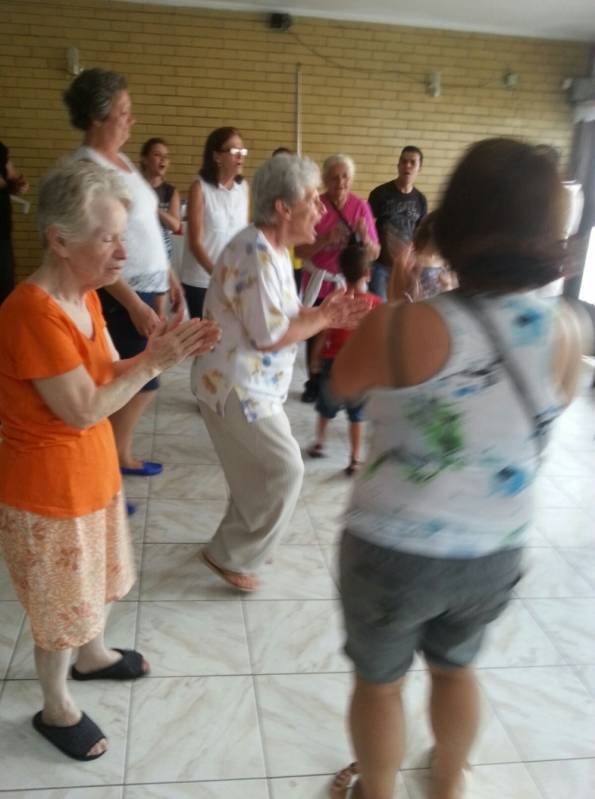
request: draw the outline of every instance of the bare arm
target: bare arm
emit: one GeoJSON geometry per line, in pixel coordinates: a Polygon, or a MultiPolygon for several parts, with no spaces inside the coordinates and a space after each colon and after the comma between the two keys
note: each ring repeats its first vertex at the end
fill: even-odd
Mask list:
{"type": "Polygon", "coordinates": [[[180,196],[178,191],[174,189],[167,211],[159,208],[159,217],[163,225],[167,226],[172,232],[177,232],[180,228],[180,196]]]}
{"type": "Polygon", "coordinates": [[[202,243],[202,239],[204,230],[204,198],[200,182],[197,179],[192,185],[189,193],[188,202],[188,245],[196,261],[210,274],[213,272],[214,264],[209,257],[202,243]]]}
{"type": "Polygon", "coordinates": [[[326,320],[320,306],[315,308],[301,308],[299,315],[290,321],[289,325],[284,335],[279,341],[272,345],[260,348],[261,351],[275,351],[292,345],[310,338],[318,333],[327,327],[326,320]]]}
{"type": "MultiPolygon", "coordinates": [[[[219,337],[219,330],[215,323],[195,320],[180,324],[181,314],[168,328],[164,325],[150,339],[145,351],[129,361],[118,361],[114,365],[117,376],[109,383],[98,387],[83,365],[61,375],[32,381],[35,388],[51,411],[69,426],[82,430],[87,429],[121,408],[151,379],[187,357],[206,351],[214,345],[219,337]]],[[[112,344],[112,355],[116,354],[112,344]]]]}
{"type": "Polygon", "coordinates": [[[554,380],[563,398],[564,404],[569,404],[575,396],[580,375],[581,359],[583,353],[591,350],[593,334],[590,318],[584,309],[577,305],[572,307],[567,302],[561,301],[556,323],[556,343],[554,348],[553,363],[554,380]]]}
{"type": "Polygon", "coordinates": [[[342,348],[335,360],[331,376],[331,389],[337,396],[359,398],[373,387],[402,387],[416,385],[430,379],[443,367],[449,357],[450,339],[445,323],[429,304],[422,303],[399,305],[400,320],[396,319],[395,305],[389,304],[380,305],[370,313],[342,348]]]}
{"type": "Polygon", "coordinates": [[[261,351],[275,351],[307,339],[329,327],[346,328],[355,328],[361,320],[369,311],[369,302],[362,296],[351,297],[342,290],[338,290],[327,296],[320,306],[312,308],[301,308],[298,317],[291,320],[284,336],[272,345],[260,348],[261,351]]]}
{"type": "MultiPolygon", "coordinates": [[[[355,227],[356,232],[359,236],[361,241],[365,246],[367,251],[367,255],[370,261],[375,261],[380,253],[380,245],[371,238],[367,219],[365,216],[361,216],[356,222],[355,227]]],[[[372,219],[369,224],[374,224],[372,219]]]]}

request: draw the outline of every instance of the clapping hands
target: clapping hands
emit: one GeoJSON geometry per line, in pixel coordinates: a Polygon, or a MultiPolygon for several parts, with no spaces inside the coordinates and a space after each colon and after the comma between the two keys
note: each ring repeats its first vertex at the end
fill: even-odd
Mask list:
{"type": "Polygon", "coordinates": [[[193,319],[183,322],[183,308],[168,322],[161,322],[149,338],[145,353],[152,366],[161,372],[192,356],[196,356],[209,351],[217,344],[221,337],[221,331],[217,323],[209,320],[199,319],[193,319]]]}
{"type": "Polygon", "coordinates": [[[327,296],[320,306],[320,312],[324,315],[326,323],[325,327],[335,328],[354,329],[368,312],[371,308],[371,301],[364,295],[355,295],[349,294],[343,289],[334,292],[327,296]]]}

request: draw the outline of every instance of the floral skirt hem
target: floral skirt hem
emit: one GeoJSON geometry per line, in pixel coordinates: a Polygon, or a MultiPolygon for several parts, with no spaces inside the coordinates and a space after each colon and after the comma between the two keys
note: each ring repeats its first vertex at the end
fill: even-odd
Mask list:
{"type": "Polygon", "coordinates": [[[87,515],[71,518],[48,517],[0,504],[0,544],[18,597],[28,614],[35,644],[45,650],[54,651],[81,646],[95,637],[104,629],[106,605],[126,595],[135,581],[134,559],[128,529],[126,510],[122,494],[118,493],[107,507],[87,515]]]}

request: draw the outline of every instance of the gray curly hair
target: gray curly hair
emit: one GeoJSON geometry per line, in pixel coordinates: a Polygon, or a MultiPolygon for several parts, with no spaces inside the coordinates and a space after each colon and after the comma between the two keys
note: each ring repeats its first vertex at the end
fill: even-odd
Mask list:
{"type": "Polygon", "coordinates": [[[275,201],[281,200],[291,207],[304,198],[305,193],[308,188],[317,188],[320,182],[320,171],[317,165],[310,158],[282,153],[271,158],[263,163],[255,172],[252,181],[252,199],[253,217],[255,225],[272,224],[275,219],[275,201]]]}
{"type": "Polygon", "coordinates": [[[104,197],[116,199],[128,210],[131,203],[130,195],[117,173],[113,170],[107,169],[93,162],[84,160],[69,160],[60,163],[44,176],[40,184],[37,214],[38,227],[43,247],[47,245],[46,232],[50,226],[57,226],[65,240],[76,241],[84,241],[93,230],[94,222],[93,209],[97,199],[104,197]]]}

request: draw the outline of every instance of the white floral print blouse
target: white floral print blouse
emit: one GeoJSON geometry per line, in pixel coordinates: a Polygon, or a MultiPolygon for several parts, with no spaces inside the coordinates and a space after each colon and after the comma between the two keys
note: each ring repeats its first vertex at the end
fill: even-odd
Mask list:
{"type": "Polygon", "coordinates": [[[251,224],[235,236],[222,252],[213,272],[205,301],[205,317],[219,323],[222,331],[221,341],[210,353],[197,357],[192,368],[192,389],[196,397],[222,416],[229,393],[235,389],[248,422],[252,422],[279,412],[287,396],[298,345],[293,345],[277,350],[261,351],[281,340],[289,327],[290,320],[299,314],[300,306],[296,291],[291,261],[287,250],[277,251],[259,229],[251,224]]]}

